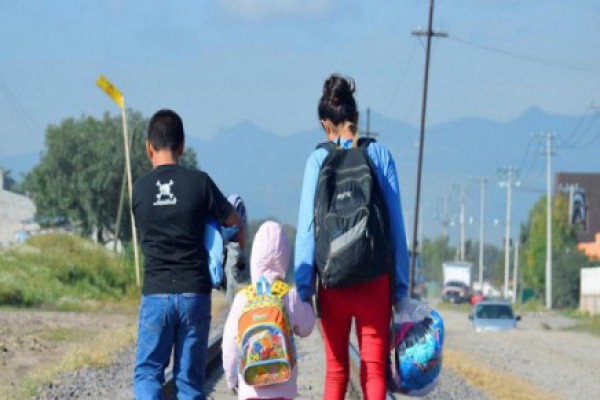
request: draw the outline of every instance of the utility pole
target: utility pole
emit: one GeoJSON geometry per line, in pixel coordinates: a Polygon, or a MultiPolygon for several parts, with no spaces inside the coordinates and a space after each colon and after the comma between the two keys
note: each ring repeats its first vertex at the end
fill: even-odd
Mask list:
{"type": "Polygon", "coordinates": [[[515,304],[517,300],[517,292],[519,276],[518,274],[519,266],[519,252],[520,244],[519,240],[516,240],[515,243],[514,260],[513,283],[512,303],[515,304]]]}
{"type": "Polygon", "coordinates": [[[465,245],[466,241],[465,234],[465,217],[466,195],[466,189],[464,184],[460,184],[460,241],[461,239],[460,248],[460,257],[461,261],[465,261],[465,245]]]}
{"type": "Polygon", "coordinates": [[[478,177],[475,179],[479,180],[480,186],[480,214],[479,251],[479,287],[483,292],[483,280],[484,246],[484,215],[485,193],[485,185],[488,180],[488,177],[478,177]]]}
{"type": "Polygon", "coordinates": [[[510,250],[511,220],[512,186],[515,185],[519,186],[519,181],[515,182],[516,169],[512,166],[508,166],[500,169],[500,172],[503,176],[504,180],[500,181],[499,186],[507,188],[507,203],[506,220],[505,243],[505,266],[504,289],[503,293],[504,299],[508,297],[509,266],[510,262],[510,250]]]}
{"type": "Polygon", "coordinates": [[[454,188],[458,189],[459,194],[460,212],[459,216],[460,232],[459,255],[460,262],[465,260],[465,245],[466,241],[465,234],[465,219],[466,197],[466,185],[461,183],[462,184],[455,184],[454,188]]]}
{"type": "Polygon", "coordinates": [[[441,198],[442,200],[443,213],[438,213],[434,214],[435,218],[439,220],[442,226],[442,236],[444,237],[448,237],[448,227],[450,219],[449,217],[448,210],[448,202],[449,196],[445,195],[441,198]]]}
{"type": "MultiPolygon", "coordinates": [[[[447,33],[437,32],[433,32],[434,0],[429,1],[428,28],[425,33],[421,30],[413,31],[412,34],[416,36],[427,36],[424,78],[421,115],[419,150],[417,176],[416,193],[414,219],[412,241],[412,245],[413,251],[417,246],[417,239],[419,212],[421,184],[425,127],[428,86],[431,45],[431,40],[433,36],[442,37],[447,37],[447,33]]],[[[409,287],[409,296],[413,297],[415,267],[415,263],[416,257],[411,257],[409,287]]]]}
{"type": "Polygon", "coordinates": [[[556,136],[552,133],[547,133],[543,135],[546,140],[546,150],[545,152],[546,158],[547,202],[547,210],[546,214],[547,219],[546,262],[546,278],[545,282],[546,288],[546,306],[548,309],[552,309],[552,196],[551,167],[552,145],[552,139],[556,136]]]}
{"type": "Polygon", "coordinates": [[[366,128],[365,133],[366,137],[374,137],[378,136],[378,132],[371,131],[370,128],[370,107],[367,107],[366,128]]]}

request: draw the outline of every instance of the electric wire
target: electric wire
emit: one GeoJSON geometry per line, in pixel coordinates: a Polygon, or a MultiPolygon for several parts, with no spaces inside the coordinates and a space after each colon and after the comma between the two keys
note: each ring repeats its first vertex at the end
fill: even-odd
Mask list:
{"type": "Polygon", "coordinates": [[[538,56],[510,51],[475,42],[453,35],[449,35],[448,39],[465,45],[500,54],[513,58],[548,66],[564,68],[597,74],[600,74],[600,67],[596,66],[582,65],[572,64],[561,61],[538,56]]]}

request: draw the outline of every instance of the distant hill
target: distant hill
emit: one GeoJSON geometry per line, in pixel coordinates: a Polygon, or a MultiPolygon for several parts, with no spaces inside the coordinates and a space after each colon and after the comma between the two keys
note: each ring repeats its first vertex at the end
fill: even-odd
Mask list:
{"type": "MultiPolygon", "coordinates": [[[[522,168],[522,188],[515,190],[513,200],[513,228],[516,232],[519,223],[524,222],[529,209],[545,188],[544,157],[538,150],[538,141],[530,139],[532,134],[552,130],[558,134],[558,142],[565,139],[572,131],[580,117],[549,114],[532,107],[514,120],[502,122],[471,118],[435,125],[428,128],[426,134],[423,189],[422,197],[424,206],[423,219],[425,235],[438,234],[441,226],[434,216],[442,211],[441,195],[451,194],[450,210],[456,217],[458,208],[457,193],[451,189],[453,183],[465,182],[472,176],[486,175],[495,178],[499,166],[511,164],[522,168]]],[[[222,129],[211,141],[190,138],[188,144],[196,149],[200,166],[212,175],[226,193],[238,192],[246,199],[251,217],[275,216],[288,223],[295,224],[305,162],[317,143],[325,140],[322,131],[317,129],[288,136],[279,136],[265,131],[250,122],[244,122],[222,129]]],[[[406,223],[409,228],[412,224],[417,158],[418,128],[372,112],[371,128],[381,134],[377,138],[392,151],[399,172],[406,223]]],[[[486,203],[487,237],[496,242],[500,242],[504,231],[506,192],[493,181],[487,184],[486,203]],[[493,227],[493,220],[498,219],[498,225],[493,227]]],[[[553,160],[553,171],[600,171],[600,166],[595,158],[600,148],[600,139],[592,147],[576,150],[559,150],[553,160]]],[[[474,182],[471,186],[467,202],[467,220],[472,216],[472,224],[467,227],[467,235],[478,238],[479,198],[479,186],[474,182]]],[[[457,226],[451,229],[456,235],[457,226]]]]}
{"type": "MultiPolygon", "coordinates": [[[[516,231],[519,223],[524,222],[529,209],[545,188],[545,158],[538,150],[538,140],[530,140],[531,134],[552,130],[558,134],[557,144],[564,142],[578,123],[580,116],[567,116],[546,113],[538,108],[531,108],[515,119],[501,122],[478,118],[467,118],[428,127],[426,134],[423,189],[423,221],[426,236],[440,234],[440,225],[436,217],[442,210],[441,195],[451,194],[450,210],[455,217],[458,209],[457,193],[451,189],[453,183],[467,182],[469,177],[483,175],[495,177],[499,166],[510,164],[521,167],[522,188],[515,191],[513,207],[513,227],[516,231]]],[[[240,193],[246,201],[251,218],[275,217],[295,226],[305,163],[308,156],[317,144],[325,139],[315,120],[315,129],[288,136],[278,136],[247,121],[221,129],[210,141],[189,136],[187,144],[197,150],[199,166],[211,175],[226,194],[240,193]]],[[[412,225],[417,159],[418,128],[372,111],[371,128],[380,133],[377,139],[392,151],[399,173],[406,224],[409,229],[412,225]]],[[[552,172],[600,172],[597,155],[600,151],[600,139],[591,145],[580,149],[558,149],[552,160],[552,172]]],[[[486,238],[500,245],[504,229],[506,194],[494,181],[487,184],[486,209],[486,238]],[[494,218],[499,220],[498,226],[493,225],[494,218]]],[[[39,160],[38,152],[0,159],[0,165],[11,169],[16,178],[33,167],[39,160]]],[[[466,228],[468,236],[478,238],[479,198],[478,184],[472,183],[467,202],[467,220],[473,216],[473,223],[466,228]]],[[[455,226],[450,232],[455,237],[459,228],[455,226]]],[[[600,123],[590,129],[600,130],[600,123]]]]}

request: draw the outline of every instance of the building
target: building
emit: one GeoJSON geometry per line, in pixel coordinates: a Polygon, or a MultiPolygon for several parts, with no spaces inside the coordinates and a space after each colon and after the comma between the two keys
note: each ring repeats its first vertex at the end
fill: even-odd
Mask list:
{"type": "Polygon", "coordinates": [[[33,221],[35,213],[35,206],[29,197],[0,189],[0,248],[5,247],[23,240],[32,232],[40,230],[38,224],[33,221]]]}
{"type": "Polygon", "coordinates": [[[570,207],[569,214],[571,223],[580,225],[581,228],[578,234],[579,249],[583,251],[591,258],[600,260],[600,173],[557,173],[555,177],[555,186],[556,190],[568,195],[570,207]]]}

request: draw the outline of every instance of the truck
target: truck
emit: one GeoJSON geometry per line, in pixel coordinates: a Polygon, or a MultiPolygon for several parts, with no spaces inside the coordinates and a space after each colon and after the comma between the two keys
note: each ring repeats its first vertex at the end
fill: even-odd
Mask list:
{"type": "Polygon", "coordinates": [[[461,261],[447,261],[443,263],[443,281],[442,300],[454,303],[470,302],[472,293],[471,288],[471,275],[472,263],[461,261]]]}

